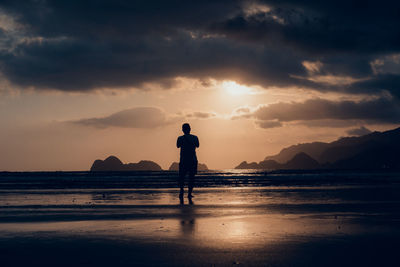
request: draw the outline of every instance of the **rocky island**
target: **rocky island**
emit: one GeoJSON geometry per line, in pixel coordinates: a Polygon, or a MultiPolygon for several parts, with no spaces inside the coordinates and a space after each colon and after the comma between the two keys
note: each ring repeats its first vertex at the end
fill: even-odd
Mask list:
{"type": "MultiPolygon", "coordinates": [[[[179,169],[179,163],[177,162],[173,162],[169,168],[169,171],[178,171],[179,169]]],[[[198,171],[207,171],[209,170],[206,164],[200,163],[198,163],[198,171]]]]}
{"type": "Polygon", "coordinates": [[[152,161],[144,160],[142,160],[137,163],[132,163],[124,164],[121,160],[114,156],[110,156],[104,160],[100,160],[100,159],[95,160],[90,169],[90,171],[94,172],[95,171],[162,171],[162,168],[156,163],[152,161]]]}

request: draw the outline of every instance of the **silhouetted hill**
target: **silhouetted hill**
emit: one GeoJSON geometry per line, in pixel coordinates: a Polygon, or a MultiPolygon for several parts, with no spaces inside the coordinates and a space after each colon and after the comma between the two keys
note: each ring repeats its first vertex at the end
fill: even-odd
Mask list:
{"type": "Polygon", "coordinates": [[[273,160],[264,160],[266,161],[261,161],[258,165],[259,169],[269,169],[271,170],[278,169],[282,168],[282,164],[279,163],[273,160]]]}
{"type": "Polygon", "coordinates": [[[126,170],[133,171],[142,171],[140,170],[147,171],[161,171],[162,169],[158,164],[152,161],[144,160],[142,160],[137,163],[132,163],[124,164],[126,169],[126,170]]]}
{"type": "Polygon", "coordinates": [[[152,161],[143,160],[138,162],[139,163],[133,163],[123,164],[117,157],[113,156],[110,156],[104,160],[95,160],[91,167],[90,171],[161,171],[162,169],[158,164],[152,161]]]}
{"type": "Polygon", "coordinates": [[[239,165],[234,168],[237,169],[260,169],[259,164],[255,162],[247,163],[247,161],[244,161],[239,164],[239,165]]]}
{"type": "Polygon", "coordinates": [[[339,160],[330,166],[336,169],[367,169],[374,170],[379,169],[400,170],[400,160],[399,153],[400,149],[399,145],[395,145],[391,147],[376,148],[370,149],[351,157],[343,160],[339,160]]]}
{"type": "MultiPolygon", "coordinates": [[[[397,147],[397,150],[400,146],[400,128],[392,130],[383,132],[374,132],[370,134],[364,136],[358,137],[352,137],[342,138],[336,141],[332,142],[329,148],[328,148],[320,155],[319,162],[324,163],[333,163],[338,161],[352,158],[363,153],[367,153],[372,150],[376,150],[381,157],[386,157],[385,151],[389,151],[393,149],[393,147],[397,147]]],[[[379,161],[378,157],[378,153],[376,156],[379,161]]]]}
{"type": "Polygon", "coordinates": [[[285,169],[316,169],[320,168],[320,164],[314,159],[305,153],[301,152],[297,154],[290,160],[285,164],[282,165],[284,170],[285,169]]]}
{"type": "Polygon", "coordinates": [[[117,157],[113,156],[110,156],[104,160],[98,160],[100,159],[95,160],[91,167],[90,171],[105,171],[122,170],[122,169],[124,165],[117,157]]]}
{"type": "Polygon", "coordinates": [[[280,163],[285,163],[291,159],[297,154],[301,152],[303,152],[309,155],[313,158],[318,160],[321,154],[329,147],[329,143],[317,142],[312,142],[314,143],[309,143],[293,145],[289,147],[285,148],[284,148],[276,155],[271,156],[267,156],[264,160],[272,160],[276,161],[280,163]]]}
{"type": "MultiPolygon", "coordinates": [[[[173,162],[169,168],[170,171],[178,171],[179,169],[179,163],[175,162],[173,162]]],[[[198,163],[198,171],[207,171],[209,170],[206,164],[198,163]]]]}
{"type": "Polygon", "coordinates": [[[329,163],[333,163],[337,161],[347,159],[372,149],[377,149],[381,151],[386,148],[388,149],[393,145],[400,144],[400,128],[383,132],[375,132],[359,137],[344,137],[330,143],[317,142],[294,145],[283,149],[276,155],[266,157],[265,160],[274,160],[280,163],[287,162],[297,154],[303,152],[309,155],[320,163],[322,164],[329,163]]]}
{"type": "Polygon", "coordinates": [[[276,155],[267,157],[265,160],[258,163],[248,163],[244,161],[235,168],[240,169],[265,169],[269,170],[280,169],[400,169],[400,158],[398,155],[400,151],[400,128],[383,132],[375,132],[359,137],[348,137],[342,138],[330,143],[317,142],[304,144],[299,144],[282,149],[280,153],[276,155]]]}
{"type": "Polygon", "coordinates": [[[315,160],[305,153],[300,152],[287,162],[283,164],[277,162],[273,160],[267,160],[256,163],[257,162],[248,163],[245,161],[239,164],[235,169],[261,169],[266,170],[289,169],[317,169],[321,168],[320,164],[315,160]]]}

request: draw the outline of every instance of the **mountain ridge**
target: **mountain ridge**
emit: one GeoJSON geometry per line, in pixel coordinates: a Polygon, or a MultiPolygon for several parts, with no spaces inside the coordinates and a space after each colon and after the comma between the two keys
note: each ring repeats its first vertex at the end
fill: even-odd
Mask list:
{"type": "Polygon", "coordinates": [[[244,161],[234,168],[236,169],[254,169],[271,170],[275,170],[282,169],[280,170],[289,169],[303,170],[310,169],[318,169],[323,168],[317,161],[307,154],[303,152],[299,152],[301,153],[296,154],[292,159],[285,163],[280,163],[276,161],[270,160],[262,161],[258,163],[254,162],[248,163],[244,161]]]}
{"type": "MultiPolygon", "coordinates": [[[[344,137],[329,143],[320,142],[316,142],[293,145],[283,149],[278,154],[271,156],[267,156],[263,161],[248,163],[244,161],[235,168],[240,169],[292,169],[296,168],[300,169],[304,169],[307,165],[309,169],[400,169],[400,158],[398,155],[400,151],[400,127],[394,129],[382,132],[373,132],[363,136],[357,137],[344,137]],[[300,160],[296,159],[293,166],[292,161],[301,153],[305,154],[313,160],[307,159],[301,167],[300,160]]],[[[302,158],[307,158],[303,154],[302,158]]]]}

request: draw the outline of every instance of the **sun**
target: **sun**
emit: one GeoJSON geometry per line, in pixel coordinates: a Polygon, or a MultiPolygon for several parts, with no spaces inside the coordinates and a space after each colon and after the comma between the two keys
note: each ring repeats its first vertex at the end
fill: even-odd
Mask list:
{"type": "Polygon", "coordinates": [[[228,94],[236,96],[253,94],[253,92],[252,88],[242,85],[235,83],[237,82],[231,81],[226,81],[222,82],[222,87],[228,94]]]}

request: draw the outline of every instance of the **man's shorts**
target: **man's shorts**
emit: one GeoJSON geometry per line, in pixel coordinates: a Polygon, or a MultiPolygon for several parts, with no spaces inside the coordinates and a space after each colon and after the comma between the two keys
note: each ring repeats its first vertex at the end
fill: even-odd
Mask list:
{"type": "Polygon", "coordinates": [[[179,174],[182,175],[186,175],[186,173],[189,173],[191,175],[197,174],[197,169],[198,163],[197,161],[193,162],[195,161],[191,162],[180,162],[179,165],[179,174]]]}

